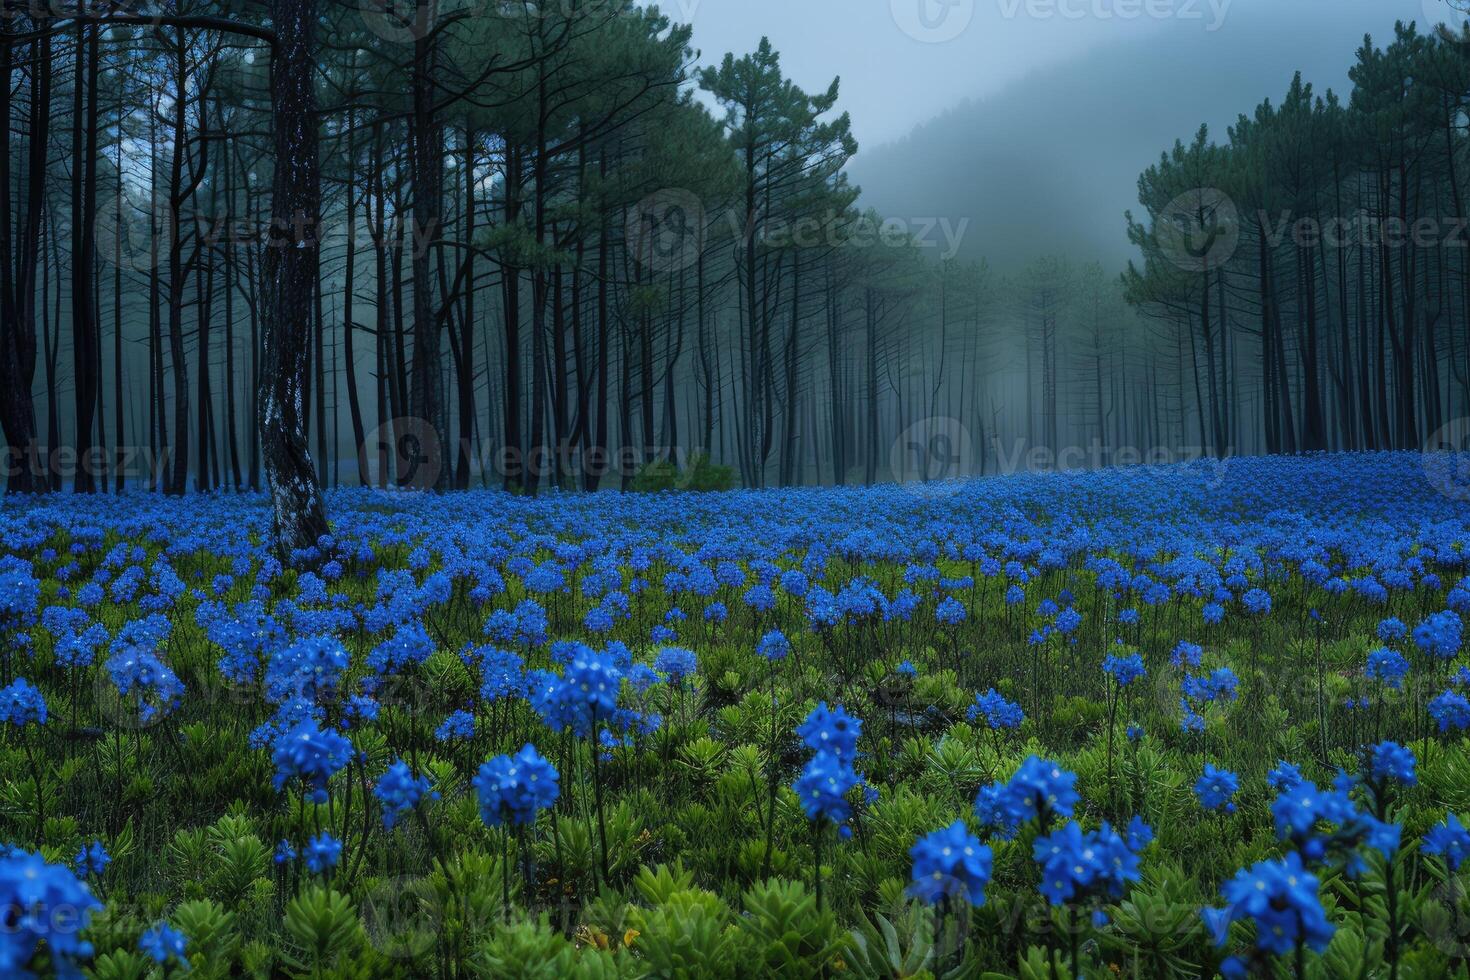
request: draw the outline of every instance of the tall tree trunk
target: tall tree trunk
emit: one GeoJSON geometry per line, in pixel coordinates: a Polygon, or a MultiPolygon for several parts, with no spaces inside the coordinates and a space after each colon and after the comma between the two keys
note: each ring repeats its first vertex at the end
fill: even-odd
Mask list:
{"type": "Polygon", "coordinates": [[[412,200],[411,271],[413,286],[413,313],[412,324],[414,344],[409,393],[409,410],[426,438],[437,440],[436,447],[423,447],[437,457],[431,465],[413,467],[413,485],[447,490],[449,474],[440,454],[447,450],[440,386],[440,322],[435,310],[430,270],[430,247],[440,233],[441,208],[440,175],[441,166],[440,137],[434,109],[437,90],[433,80],[436,32],[427,28],[434,4],[427,0],[418,0],[416,9],[421,29],[416,31],[411,85],[413,137],[412,154],[412,200]]]}
{"type": "MultiPolygon", "coordinates": [[[[52,49],[48,17],[36,17],[35,27],[41,32],[33,47],[35,63],[30,73],[30,101],[27,134],[27,195],[15,258],[16,272],[8,300],[13,312],[0,318],[0,408],[0,424],[11,452],[20,455],[8,474],[7,491],[21,493],[47,489],[40,463],[36,415],[32,393],[37,357],[37,272],[40,255],[44,197],[51,114],[51,77],[52,49]]],[[[6,129],[9,125],[10,49],[6,48],[6,129]]],[[[9,156],[6,152],[6,188],[8,213],[9,156]]],[[[10,31],[8,17],[3,28],[10,31]]]]}
{"type": "Polygon", "coordinates": [[[475,428],[474,359],[475,317],[474,246],[476,198],[475,193],[476,132],[472,126],[465,130],[465,146],[464,225],[461,236],[468,245],[464,260],[464,296],[462,304],[463,322],[460,329],[460,349],[457,364],[458,375],[457,388],[459,429],[454,482],[456,489],[467,489],[470,483],[471,453],[475,428]]]}
{"type": "Polygon", "coordinates": [[[303,549],[313,548],[328,529],[325,508],[307,443],[302,395],[310,367],[309,351],[312,299],[319,271],[319,183],[317,122],[313,83],[316,12],[313,0],[271,0],[270,8],[277,35],[271,74],[274,157],[272,224],[275,236],[264,256],[263,277],[265,296],[262,381],[259,399],[258,427],[273,516],[274,546],[283,559],[295,559],[303,549]]]}

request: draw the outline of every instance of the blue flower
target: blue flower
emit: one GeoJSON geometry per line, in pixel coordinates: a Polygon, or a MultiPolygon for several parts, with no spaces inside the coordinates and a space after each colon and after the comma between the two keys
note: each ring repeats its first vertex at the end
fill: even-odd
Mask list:
{"type": "Polygon", "coordinates": [[[1440,857],[1452,873],[1456,872],[1467,857],[1470,857],[1470,835],[1456,814],[1448,813],[1444,821],[1431,828],[1424,838],[1422,849],[1423,853],[1440,857]]]}
{"type": "Polygon", "coordinates": [[[142,934],[139,940],[139,950],[157,963],[164,964],[172,960],[187,967],[187,940],[181,932],[163,923],[159,923],[142,934]]]}
{"type": "Polygon", "coordinates": [[[843,760],[850,762],[855,758],[857,741],[862,727],[862,722],[845,711],[840,705],[830,709],[824,701],[811,711],[805,721],[795,730],[807,746],[816,751],[830,751],[843,760]]]}
{"type": "Polygon", "coordinates": [[[1202,647],[1187,641],[1180,641],[1172,651],[1170,661],[1172,666],[1176,668],[1199,668],[1203,653],[1202,647]]]}
{"type": "Polygon", "coordinates": [[[1143,850],[1154,838],[1154,831],[1140,816],[1135,814],[1130,820],[1126,833],[1128,847],[1135,852],[1143,850]]]}
{"type": "Polygon", "coordinates": [[[612,629],[614,625],[614,615],[608,610],[600,605],[591,609],[585,614],[583,622],[587,630],[594,633],[603,633],[612,629]]]}
{"type": "Polygon", "coordinates": [[[769,661],[779,661],[784,659],[790,654],[790,643],[786,636],[779,630],[772,630],[765,633],[761,638],[757,646],[757,653],[769,661]]]}
{"type": "Polygon", "coordinates": [[[510,651],[491,647],[481,649],[480,672],[481,677],[480,696],[489,703],[503,699],[524,696],[528,691],[524,670],[524,661],[520,655],[510,651]]]}
{"type": "Polygon", "coordinates": [[[1207,910],[1205,920],[1218,945],[1224,945],[1225,926],[1234,921],[1251,920],[1256,924],[1256,946],[1265,952],[1280,955],[1292,952],[1300,941],[1317,952],[1324,951],[1336,930],[1327,920],[1318,893],[1318,880],[1303,866],[1300,856],[1293,852],[1278,860],[1264,860],[1240,872],[1220,890],[1227,904],[1223,910],[1207,910]]]}
{"type": "Polygon", "coordinates": [[[81,847],[74,861],[78,875],[83,878],[95,878],[100,876],[111,862],[111,858],[100,839],[81,847]]]}
{"type": "Polygon", "coordinates": [[[434,737],[438,742],[449,742],[469,739],[473,736],[475,728],[475,720],[473,715],[463,710],[456,710],[446,717],[436,729],[434,737]]]}
{"type": "Polygon", "coordinates": [[[1105,658],[1103,666],[1104,672],[1110,675],[1120,687],[1126,687],[1147,674],[1141,655],[1137,652],[1122,657],[1110,654],[1105,658]]]}
{"type": "Polygon", "coordinates": [[[796,598],[803,598],[809,588],[809,580],[806,574],[799,570],[793,570],[784,571],[778,580],[781,590],[796,598]]]}
{"type": "Polygon", "coordinates": [[[1229,667],[1221,667],[1206,676],[1186,676],[1181,686],[1183,693],[1189,698],[1205,703],[1232,701],[1236,700],[1239,679],[1229,667]]]}
{"type": "Polygon", "coordinates": [[[1082,625],[1082,616],[1073,607],[1067,607],[1058,614],[1053,622],[1057,631],[1064,635],[1069,635],[1082,625]]]}
{"type": "Polygon", "coordinates": [[[349,666],[349,654],[340,642],[330,636],[308,636],[282,648],[272,655],[266,667],[265,682],[266,697],[273,703],[279,704],[297,698],[313,701],[324,698],[335,692],[338,682],[349,666]]]}
{"type": "Polygon", "coordinates": [[[22,727],[33,722],[39,725],[44,725],[47,718],[47,706],[40,691],[23,678],[18,678],[0,691],[0,722],[18,727],[22,727]]]}
{"type": "Polygon", "coordinates": [[[1463,624],[1458,614],[1447,609],[1430,615],[1414,629],[1413,638],[1416,645],[1419,649],[1439,659],[1446,660],[1454,658],[1461,648],[1463,624]]]}
{"type": "Polygon", "coordinates": [[[184,692],[184,686],[170,668],[151,652],[141,646],[128,646],[108,659],[106,666],[109,676],[121,697],[128,701],[137,713],[140,721],[149,722],[161,714],[168,714],[177,707],[184,692]]]}
{"type": "Polygon", "coordinates": [[[1376,628],[1376,634],[1380,641],[1388,644],[1404,638],[1408,632],[1405,624],[1397,618],[1390,617],[1380,621],[1376,628]]]}
{"type": "Polygon", "coordinates": [[[547,561],[539,564],[534,567],[524,575],[522,581],[527,590],[536,593],[554,593],[562,591],[565,586],[565,578],[564,571],[560,565],[554,561],[547,561]]]}
{"type": "Polygon", "coordinates": [[[1244,593],[1241,600],[1243,605],[1250,614],[1257,615],[1264,615],[1270,613],[1272,606],[1272,601],[1270,595],[1262,589],[1253,588],[1244,593]]]}
{"type": "Polygon", "coordinates": [[[1441,733],[1450,729],[1462,730],[1470,726],[1470,701],[1456,692],[1447,690],[1434,698],[1427,705],[1428,714],[1438,723],[1441,733]]]}
{"type": "Polygon", "coordinates": [[[1304,781],[1303,775],[1298,767],[1291,763],[1283,760],[1278,762],[1277,766],[1268,772],[1267,777],[1268,785],[1279,792],[1294,788],[1304,781]]]}
{"type": "Polygon", "coordinates": [[[1378,850],[1386,857],[1392,857],[1399,847],[1399,827],[1379,820],[1358,807],[1350,796],[1353,780],[1343,774],[1332,790],[1323,790],[1310,781],[1302,780],[1282,790],[1271,806],[1277,837],[1296,846],[1305,860],[1314,862],[1331,860],[1343,862],[1350,877],[1354,877],[1364,868],[1359,849],[1365,845],[1378,850]]]}
{"type": "Polygon", "coordinates": [[[1378,681],[1388,687],[1395,690],[1401,689],[1402,683],[1410,668],[1408,661],[1400,654],[1387,648],[1380,648],[1369,653],[1365,674],[1369,679],[1378,681]]]}
{"type": "Polygon", "coordinates": [[[1232,800],[1239,787],[1239,779],[1235,773],[1217,768],[1210,763],[1206,763],[1202,774],[1195,783],[1194,792],[1202,806],[1206,809],[1232,813],[1236,810],[1232,800]]]}
{"type": "Polygon", "coordinates": [[[321,730],[313,719],[307,718],[283,733],[275,741],[273,747],[273,759],[276,769],[273,786],[278,790],[293,779],[300,779],[304,791],[313,802],[324,804],[327,800],[327,785],[331,777],[348,764],[353,753],[351,742],[333,729],[321,730]]]}
{"type": "Polygon", "coordinates": [[[1396,742],[1384,741],[1373,747],[1370,754],[1370,768],[1373,778],[1381,780],[1392,780],[1412,787],[1417,781],[1415,770],[1416,760],[1412,751],[1396,742]]]}
{"type": "Polygon", "coordinates": [[[408,764],[400,759],[392,764],[374,787],[373,793],[383,806],[383,820],[386,828],[392,829],[400,817],[411,810],[425,797],[436,800],[439,794],[431,792],[428,778],[424,775],[415,778],[408,764]]]}
{"type": "Polygon", "coordinates": [[[47,863],[40,854],[12,848],[0,858],[0,909],[4,909],[7,927],[0,931],[0,976],[28,977],[27,968],[42,942],[50,955],[53,969],[61,976],[77,976],[77,961],[92,956],[92,946],[79,937],[89,924],[91,913],[102,905],[71,870],[61,865],[47,863]]]}
{"type": "Polygon", "coordinates": [[[947,596],[941,601],[936,609],[936,620],[941,624],[947,626],[957,626],[965,621],[967,614],[963,604],[952,596],[947,596]]]}
{"type": "Polygon", "coordinates": [[[666,676],[672,684],[677,685],[685,678],[695,673],[697,666],[696,656],[691,650],[678,647],[667,647],[659,651],[655,659],[654,668],[666,676]]]}
{"type": "Polygon", "coordinates": [[[559,773],[531,744],[526,744],[517,754],[496,756],[482,764],[473,782],[477,795],[482,819],[487,825],[497,826],[506,821],[519,825],[534,822],[537,812],[555,802],[559,795],[559,773]]]}
{"type": "Polygon", "coordinates": [[[591,711],[604,718],[614,711],[622,677],[622,672],[607,654],[599,654],[586,649],[567,666],[564,677],[573,701],[584,705],[591,711]]]}
{"type": "Polygon", "coordinates": [[[743,599],[746,605],[757,612],[765,612],[775,607],[776,597],[773,591],[767,586],[763,584],[757,584],[745,592],[743,599]]]}
{"type": "Polygon", "coordinates": [[[273,856],[274,863],[278,865],[283,865],[294,861],[298,856],[295,848],[291,845],[289,841],[282,839],[277,845],[274,851],[273,856]]]}
{"type": "MultiPolygon", "coordinates": [[[[1099,830],[1084,833],[1075,821],[1069,821],[1065,826],[1047,836],[1037,838],[1033,844],[1033,856],[1042,867],[1040,889],[1050,904],[1060,905],[1080,896],[1103,895],[1114,898],[1121,897],[1126,883],[1140,878],[1137,850],[1105,822],[1099,830]]],[[[1141,846],[1147,843],[1141,830],[1131,835],[1141,846]]]]}
{"type": "Polygon", "coordinates": [[[29,626],[35,620],[40,598],[40,582],[34,576],[31,563],[11,555],[0,556],[0,629],[29,626]]]}
{"type": "Polygon", "coordinates": [[[826,819],[836,822],[846,821],[850,814],[850,807],[845,797],[847,792],[857,785],[858,779],[849,762],[834,752],[820,749],[805,766],[793,786],[809,819],[826,819]]]}
{"type": "Polygon", "coordinates": [[[1022,823],[1035,818],[1059,816],[1070,817],[1080,797],[1075,788],[1077,776],[1054,762],[1033,755],[1025,759],[1007,784],[996,783],[980,789],[975,801],[975,810],[978,818],[988,826],[995,827],[1004,838],[1013,835],[1022,823]]]}
{"type": "Polygon", "coordinates": [[[340,859],[343,843],[328,833],[322,833],[309,839],[302,853],[308,870],[314,873],[323,873],[335,867],[340,859]]]}
{"type": "Polygon", "coordinates": [[[1010,701],[991,688],[986,693],[977,695],[967,714],[969,721],[975,721],[983,717],[990,728],[994,730],[1019,728],[1024,720],[1024,712],[1018,704],[1010,701]]]}
{"type": "Polygon", "coordinates": [[[952,896],[963,899],[972,906],[982,906],[986,899],[984,889],[991,879],[993,860],[992,850],[968,832],[962,820],[957,820],[950,825],[922,837],[914,844],[909,853],[912,860],[911,883],[907,893],[927,904],[935,904],[941,897],[952,896]]]}
{"type": "Polygon", "coordinates": [[[1202,609],[1203,621],[1208,624],[1213,625],[1220,623],[1224,619],[1225,613],[1225,608],[1220,602],[1211,602],[1204,605],[1202,609]]]}
{"type": "Polygon", "coordinates": [[[422,625],[415,622],[398,625],[391,637],[378,644],[369,654],[366,659],[367,666],[379,676],[399,674],[415,666],[423,664],[434,651],[435,645],[422,625]]]}

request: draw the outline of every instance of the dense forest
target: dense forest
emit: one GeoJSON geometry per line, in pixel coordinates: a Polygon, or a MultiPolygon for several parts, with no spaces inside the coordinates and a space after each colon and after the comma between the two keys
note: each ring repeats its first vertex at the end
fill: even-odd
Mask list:
{"type": "Polygon", "coordinates": [[[966,226],[986,216],[885,217],[866,210],[844,167],[858,150],[836,80],[818,92],[798,87],[767,42],[751,53],[700,58],[690,29],[630,0],[354,5],[275,2],[154,8],[14,8],[0,37],[4,89],[0,227],[0,400],[11,490],[152,488],[173,493],[263,486],[263,458],[288,459],[302,484],[413,484],[541,489],[628,486],[649,463],[710,458],[747,486],[859,483],[990,471],[1045,461],[1092,465],[1176,454],[1418,447],[1470,404],[1470,239],[1461,198],[1470,193],[1470,45],[1402,25],[1386,47],[1365,38],[1345,97],[1293,79],[1284,94],[1242,115],[1222,142],[1202,128],[1139,178],[1140,210],[1126,219],[1140,258],[1120,276],[1083,256],[1039,256],[1023,274],[1003,277],[954,253],[966,226]]]}

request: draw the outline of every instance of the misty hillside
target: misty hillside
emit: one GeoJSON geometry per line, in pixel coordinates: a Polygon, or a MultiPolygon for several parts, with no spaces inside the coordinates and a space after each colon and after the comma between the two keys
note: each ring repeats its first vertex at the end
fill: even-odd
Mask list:
{"type": "Polygon", "coordinates": [[[1330,86],[1347,97],[1349,71],[1366,24],[1382,23],[1372,31],[1376,44],[1391,41],[1395,17],[1416,18],[1423,5],[1401,0],[1352,1],[1330,5],[1307,0],[1271,4],[1268,10],[1238,2],[1223,28],[1210,34],[1196,22],[1166,21],[1147,37],[1134,36],[1041,71],[991,97],[970,100],[919,126],[905,139],[888,145],[866,146],[850,164],[849,173],[862,188],[864,204],[891,216],[969,221],[960,254],[985,258],[1002,271],[1044,252],[1097,256],[1110,267],[1121,267],[1130,255],[1123,210],[1136,207],[1137,175],[1176,140],[1190,138],[1202,122],[1209,123],[1213,138],[1225,140],[1225,128],[1268,96],[1277,102],[1298,68],[1321,94],[1330,86]]]}

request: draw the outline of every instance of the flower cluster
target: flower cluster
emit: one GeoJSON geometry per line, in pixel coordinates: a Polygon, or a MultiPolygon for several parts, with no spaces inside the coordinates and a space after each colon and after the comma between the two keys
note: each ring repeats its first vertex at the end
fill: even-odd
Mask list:
{"type": "Polygon", "coordinates": [[[979,790],[974,805],[975,813],[983,825],[995,829],[1001,837],[1008,838],[1014,835],[1021,825],[1033,819],[1048,821],[1057,817],[1071,817],[1080,797],[1075,788],[1077,776],[1054,762],[1033,755],[1027,758],[1008,782],[991,784],[979,790]]]}
{"type": "Polygon", "coordinates": [[[1123,656],[1109,654],[1104,660],[1103,671],[1111,677],[1119,687],[1127,687],[1145,675],[1146,671],[1142,657],[1138,652],[1123,656]]]}
{"type": "Polygon", "coordinates": [[[862,726],[862,722],[845,711],[840,705],[830,709],[824,700],[811,712],[796,731],[808,748],[818,752],[826,751],[850,762],[855,759],[857,743],[862,726]]]}
{"type": "Polygon", "coordinates": [[[1138,851],[1152,839],[1152,830],[1136,817],[1127,837],[1122,836],[1105,821],[1098,830],[1085,831],[1074,821],[1068,821],[1064,826],[1048,835],[1036,839],[1033,845],[1034,858],[1041,867],[1040,890],[1051,904],[1058,905],[1092,896],[1121,897],[1126,884],[1140,878],[1138,851]]]}
{"type": "Polygon", "coordinates": [[[21,727],[31,723],[44,725],[47,719],[47,707],[44,698],[39,690],[23,678],[19,678],[0,690],[0,723],[21,727]]]}
{"type": "Polygon", "coordinates": [[[1023,723],[1025,716],[1019,704],[1008,700],[992,688],[983,694],[977,695],[967,714],[968,720],[974,722],[983,718],[987,726],[993,730],[1016,729],[1023,723]]]}
{"type": "Polygon", "coordinates": [[[1235,773],[1215,767],[1212,763],[1206,763],[1201,775],[1195,783],[1194,792],[1200,803],[1205,809],[1234,813],[1236,808],[1233,799],[1239,788],[1239,778],[1235,773]]]}
{"type": "Polygon", "coordinates": [[[276,770],[274,784],[277,791],[293,780],[299,780],[307,797],[317,803],[325,803],[328,797],[327,786],[330,779],[350,762],[353,754],[351,742],[333,729],[321,730],[313,719],[307,718],[279,736],[273,745],[272,754],[276,770]]]}
{"type": "MultiPolygon", "coordinates": [[[[1292,952],[1299,942],[1318,952],[1325,950],[1336,929],[1328,922],[1318,892],[1318,881],[1303,865],[1299,855],[1289,852],[1283,859],[1260,861],[1248,869],[1243,869],[1220,889],[1226,903],[1223,908],[1207,908],[1203,914],[1204,921],[1217,946],[1225,946],[1230,924],[1239,921],[1252,921],[1256,928],[1256,948],[1264,953],[1280,955],[1292,952]]],[[[1246,964],[1237,958],[1232,958],[1220,967],[1227,976],[1245,976],[1246,964]]]]}
{"type": "Polygon", "coordinates": [[[479,804],[482,819],[487,825],[498,826],[505,822],[520,825],[534,822],[537,812],[555,802],[559,795],[558,772],[531,744],[526,744],[517,754],[496,756],[482,764],[473,782],[479,804]]]}
{"type": "Polygon", "coordinates": [[[909,894],[926,903],[933,904],[943,897],[952,896],[962,899],[973,906],[982,906],[986,899],[984,889],[991,879],[993,862],[992,850],[967,831],[963,821],[957,820],[950,825],[920,838],[910,849],[912,864],[909,894]]]}
{"type": "Polygon", "coordinates": [[[1432,614],[1415,627],[1413,634],[1414,643],[1423,652],[1437,659],[1444,660],[1452,659],[1459,653],[1462,643],[1463,624],[1458,614],[1450,609],[1432,614]]]}
{"type": "Polygon", "coordinates": [[[1378,682],[1393,690],[1399,690],[1410,669],[1408,661],[1399,653],[1387,648],[1381,648],[1371,652],[1368,657],[1365,675],[1370,679],[1378,682]]]}
{"type": "Polygon", "coordinates": [[[427,776],[414,776],[408,764],[400,758],[391,765],[373,788],[373,795],[381,802],[385,827],[391,829],[401,816],[409,812],[424,798],[437,799],[440,794],[431,791],[427,776]]]}
{"type": "Polygon", "coordinates": [[[1301,780],[1283,789],[1272,803],[1271,811],[1278,838],[1295,846],[1307,862],[1340,862],[1352,876],[1360,873],[1364,866],[1360,849],[1365,846],[1376,849],[1385,857],[1392,857],[1399,847],[1400,829],[1397,825],[1383,822],[1364,810],[1351,797],[1352,780],[1341,777],[1331,790],[1324,790],[1308,780],[1301,780]]]}
{"type": "Polygon", "coordinates": [[[1470,854],[1470,834],[1456,814],[1452,813],[1446,815],[1445,820],[1431,828],[1423,839],[1422,853],[1441,858],[1452,873],[1458,871],[1461,865],[1470,854]]]}
{"type": "Polygon", "coordinates": [[[187,956],[187,939],[181,932],[164,923],[159,923],[142,934],[138,943],[139,950],[155,962],[161,964],[176,962],[185,968],[189,966],[187,956]]]}
{"type": "Polygon", "coordinates": [[[92,956],[91,945],[80,938],[80,932],[86,927],[93,911],[102,907],[86,885],[69,869],[61,865],[50,864],[38,853],[12,849],[0,859],[0,908],[5,911],[6,928],[0,931],[0,975],[11,977],[31,977],[28,967],[42,943],[51,957],[53,969],[60,975],[76,975],[76,962],[92,956]]]}

